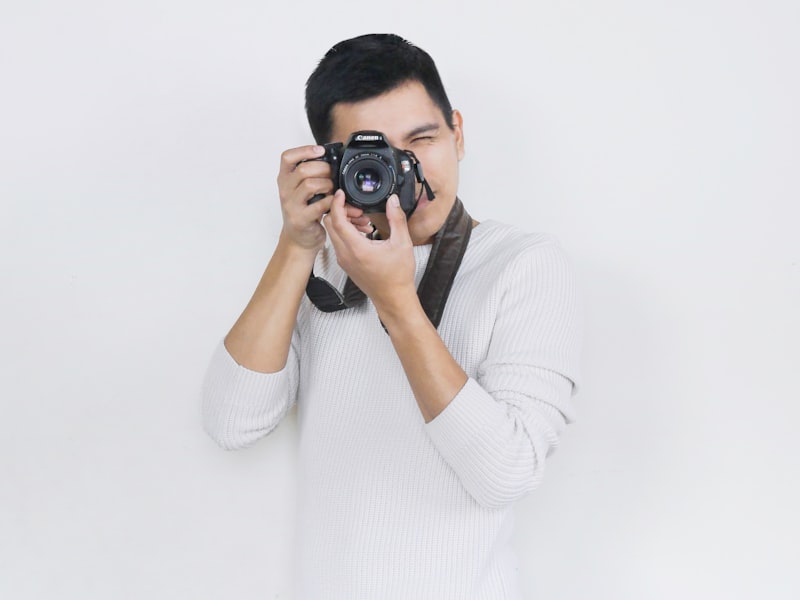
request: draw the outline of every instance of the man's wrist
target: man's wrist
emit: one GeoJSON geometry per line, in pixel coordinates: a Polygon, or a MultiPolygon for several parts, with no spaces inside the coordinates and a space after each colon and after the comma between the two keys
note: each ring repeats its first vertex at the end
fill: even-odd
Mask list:
{"type": "Polygon", "coordinates": [[[428,321],[417,294],[416,290],[413,286],[383,296],[379,299],[373,299],[379,318],[390,333],[395,329],[410,326],[415,326],[428,321]]]}
{"type": "Polygon", "coordinates": [[[305,268],[310,272],[313,266],[315,258],[319,251],[319,248],[308,248],[298,243],[288,236],[285,231],[281,231],[276,249],[276,253],[280,253],[290,264],[296,264],[305,268]]]}

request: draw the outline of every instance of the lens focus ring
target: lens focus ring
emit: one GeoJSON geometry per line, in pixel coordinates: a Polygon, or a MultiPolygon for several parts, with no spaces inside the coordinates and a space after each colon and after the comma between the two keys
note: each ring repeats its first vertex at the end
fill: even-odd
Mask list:
{"type": "Polygon", "coordinates": [[[396,184],[394,171],[379,154],[370,152],[354,155],[341,169],[342,176],[341,181],[346,194],[354,205],[368,208],[384,202],[393,191],[396,184]]]}

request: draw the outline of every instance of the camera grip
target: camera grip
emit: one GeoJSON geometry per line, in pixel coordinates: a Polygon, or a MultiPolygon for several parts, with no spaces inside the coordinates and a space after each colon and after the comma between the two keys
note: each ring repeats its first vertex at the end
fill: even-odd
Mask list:
{"type": "MultiPolygon", "coordinates": [[[[325,197],[325,194],[319,193],[321,194],[316,194],[311,198],[307,201],[307,205],[310,205],[314,203],[319,201],[325,197]]],[[[301,160],[298,164],[314,161],[319,161],[330,162],[327,156],[317,158],[305,159],[301,160]]]]}
{"type": "MultiPolygon", "coordinates": [[[[299,162],[321,161],[328,163],[331,167],[335,187],[338,182],[338,167],[340,159],[340,154],[343,144],[335,142],[323,145],[325,152],[323,156],[315,158],[305,159],[299,162]]],[[[325,198],[326,194],[321,193],[313,195],[307,202],[308,206],[325,198]]]]}

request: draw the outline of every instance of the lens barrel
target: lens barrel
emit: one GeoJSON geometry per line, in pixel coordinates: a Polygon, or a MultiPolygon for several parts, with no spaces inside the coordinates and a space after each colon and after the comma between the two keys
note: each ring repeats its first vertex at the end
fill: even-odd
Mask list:
{"type": "Polygon", "coordinates": [[[346,194],[356,206],[367,208],[378,205],[385,201],[394,189],[396,181],[393,168],[389,166],[381,155],[371,152],[363,152],[352,156],[342,168],[340,182],[346,194]]]}

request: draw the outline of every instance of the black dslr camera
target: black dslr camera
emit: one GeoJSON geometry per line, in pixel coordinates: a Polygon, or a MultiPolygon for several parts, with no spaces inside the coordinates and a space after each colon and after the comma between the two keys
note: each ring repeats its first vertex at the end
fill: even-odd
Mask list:
{"type": "MultiPolygon", "coordinates": [[[[417,181],[423,185],[430,201],[434,199],[433,193],[424,177],[421,164],[410,150],[401,150],[390,146],[381,132],[365,130],[352,133],[347,143],[330,143],[324,145],[325,152],[324,156],[314,160],[322,160],[329,163],[335,188],[344,190],[347,203],[363,209],[365,213],[376,213],[385,212],[387,199],[391,194],[397,193],[401,207],[408,216],[415,210],[419,197],[415,195],[417,181]]],[[[308,201],[315,202],[323,198],[324,194],[317,194],[308,201]]]]}

